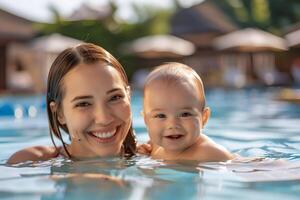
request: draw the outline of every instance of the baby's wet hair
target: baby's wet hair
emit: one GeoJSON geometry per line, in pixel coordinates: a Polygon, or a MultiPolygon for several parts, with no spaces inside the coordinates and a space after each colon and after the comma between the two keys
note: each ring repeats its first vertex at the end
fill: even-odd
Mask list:
{"type": "Polygon", "coordinates": [[[200,96],[199,99],[201,99],[202,103],[202,108],[204,109],[206,104],[204,88],[203,83],[200,77],[196,71],[190,67],[184,64],[176,62],[169,62],[158,66],[154,68],[154,69],[148,76],[145,81],[144,88],[144,92],[150,84],[154,82],[161,81],[162,81],[166,84],[177,84],[183,81],[185,82],[189,82],[190,84],[191,80],[196,86],[199,91],[200,96]]]}

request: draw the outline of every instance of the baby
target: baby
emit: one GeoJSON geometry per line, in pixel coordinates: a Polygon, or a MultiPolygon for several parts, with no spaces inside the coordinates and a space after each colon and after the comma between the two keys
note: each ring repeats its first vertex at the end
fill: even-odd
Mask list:
{"type": "Polygon", "coordinates": [[[202,133],[202,129],[209,119],[210,113],[210,109],[205,104],[205,97],[203,84],[201,79],[197,73],[191,68],[181,63],[169,63],[158,66],[155,70],[150,73],[145,82],[144,91],[144,99],[143,104],[144,108],[142,113],[150,138],[149,144],[144,144],[139,147],[140,153],[149,153],[154,159],[175,160],[190,160],[202,162],[224,161],[233,159],[233,155],[224,148],[214,142],[202,133]]]}

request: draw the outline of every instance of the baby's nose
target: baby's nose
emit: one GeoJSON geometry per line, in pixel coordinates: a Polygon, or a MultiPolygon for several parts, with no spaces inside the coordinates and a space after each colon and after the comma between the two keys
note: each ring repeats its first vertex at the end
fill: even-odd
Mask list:
{"type": "Polygon", "coordinates": [[[168,119],[167,125],[168,129],[177,129],[181,126],[179,126],[179,121],[176,117],[172,117],[168,119]]]}

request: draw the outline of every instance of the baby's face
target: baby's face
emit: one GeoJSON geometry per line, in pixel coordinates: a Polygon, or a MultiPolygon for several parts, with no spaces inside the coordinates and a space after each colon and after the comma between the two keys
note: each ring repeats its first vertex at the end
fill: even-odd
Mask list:
{"type": "Polygon", "coordinates": [[[190,82],[183,81],[178,83],[174,83],[168,84],[164,81],[158,81],[153,83],[152,83],[146,87],[144,97],[144,118],[149,134],[150,138],[153,143],[162,147],[169,151],[181,152],[194,144],[200,136],[200,131],[209,117],[209,111],[207,108],[203,113],[203,100],[200,99],[199,91],[196,86],[196,85],[190,82]]]}

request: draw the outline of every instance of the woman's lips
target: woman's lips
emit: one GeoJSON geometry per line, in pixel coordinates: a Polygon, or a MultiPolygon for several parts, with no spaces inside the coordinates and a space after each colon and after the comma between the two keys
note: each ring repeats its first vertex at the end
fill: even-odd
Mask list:
{"type": "Polygon", "coordinates": [[[111,142],[114,138],[114,136],[116,136],[119,129],[119,127],[116,127],[115,129],[107,131],[91,131],[87,133],[94,138],[99,142],[103,142],[103,143],[107,142],[111,142]]]}
{"type": "Polygon", "coordinates": [[[104,132],[97,132],[99,131],[95,132],[91,132],[91,135],[92,133],[95,137],[103,139],[109,138],[113,136],[116,132],[116,128],[115,130],[104,132]]]}

